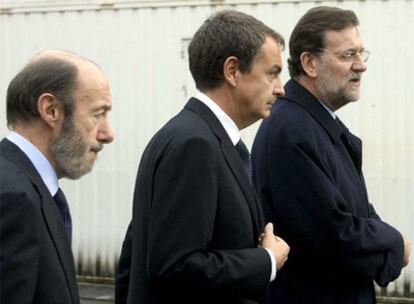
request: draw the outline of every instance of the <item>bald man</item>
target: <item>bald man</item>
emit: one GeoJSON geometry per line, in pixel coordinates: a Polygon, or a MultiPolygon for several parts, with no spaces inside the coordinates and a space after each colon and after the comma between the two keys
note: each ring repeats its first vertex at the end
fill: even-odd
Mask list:
{"type": "Polygon", "coordinates": [[[114,139],[108,122],[107,115],[112,106],[108,83],[99,67],[89,60],[68,52],[57,50],[46,50],[34,56],[26,66],[16,75],[9,85],[7,92],[7,123],[11,133],[0,142],[0,303],[11,304],[48,303],[71,304],[79,303],[79,298],[73,256],[71,250],[72,223],[67,201],[60,188],[58,180],[62,178],[77,179],[90,171],[103,144],[109,143],[114,139]]]}

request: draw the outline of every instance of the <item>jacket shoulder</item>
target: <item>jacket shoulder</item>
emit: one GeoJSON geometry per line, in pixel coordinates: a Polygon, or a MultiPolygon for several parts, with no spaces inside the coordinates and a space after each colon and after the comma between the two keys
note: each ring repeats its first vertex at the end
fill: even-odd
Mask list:
{"type": "Polygon", "coordinates": [[[265,120],[262,125],[263,131],[261,132],[266,132],[268,136],[283,136],[290,141],[295,142],[309,141],[310,139],[321,138],[319,139],[327,138],[328,134],[324,130],[322,126],[315,117],[310,114],[304,107],[288,99],[281,98],[281,100],[278,100],[276,105],[268,119],[265,120]]]}
{"type": "Polygon", "coordinates": [[[24,171],[12,160],[1,155],[0,156],[0,187],[1,191],[5,191],[7,189],[12,191],[13,190],[17,191],[21,189],[27,189],[34,188],[30,180],[30,179],[24,171]]]}

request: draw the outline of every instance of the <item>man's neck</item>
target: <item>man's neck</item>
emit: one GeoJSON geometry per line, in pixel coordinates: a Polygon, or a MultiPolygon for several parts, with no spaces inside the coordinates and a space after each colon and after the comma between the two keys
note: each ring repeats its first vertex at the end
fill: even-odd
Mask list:
{"type": "Polygon", "coordinates": [[[219,88],[203,92],[206,95],[216,103],[233,121],[237,126],[240,131],[246,127],[247,127],[243,122],[238,105],[234,97],[231,92],[225,88],[221,87],[219,88]]]}

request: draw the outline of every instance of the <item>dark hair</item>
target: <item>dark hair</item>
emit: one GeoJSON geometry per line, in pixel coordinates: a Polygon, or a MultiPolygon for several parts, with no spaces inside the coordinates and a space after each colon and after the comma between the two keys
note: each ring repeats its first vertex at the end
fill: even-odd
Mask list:
{"type": "Polygon", "coordinates": [[[325,35],[328,30],[339,31],[350,26],[358,26],[359,22],[357,17],[353,11],[349,10],[345,10],[335,7],[320,6],[308,10],[306,14],[300,18],[291,35],[289,42],[290,57],[288,60],[288,65],[290,76],[294,78],[305,72],[304,71],[300,61],[300,57],[303,52],[309,52],[315,54],[320,53],[325,46],[325,35]]]}
{"type": "Polygon", "coordinates": [[[241,71],[245,72],[250,70],[266,37],[270,36],[284,48],[284,40],[282,36],[252,16],[237,11],[225,10],[219,12],[207,19],[194,35],[188,47],[189,63],[190,70],[195,81],[196,87],[201,91],[216,88],[223,80],[223,65],[225,60],[230,56],[234,56],[238,58],[241,71]]]}
{"type": "Polygon", "coordinates": [[[39,117],[37,105],[38,99],[42,94],[47,93],[53,94],[63,105],[63,109],[65,114],[65,118],[69,118],[73,111],[74,105],[73,92],[76,88],[76,84],[78,71],[76,66],[70,62],[56,58],[41,58],[27,64],[13,79],[10,83],[7,92],[6,102],[7,114],[7,123],[9,127],[20,121],[28,121],[33,118],[39,117]]]}

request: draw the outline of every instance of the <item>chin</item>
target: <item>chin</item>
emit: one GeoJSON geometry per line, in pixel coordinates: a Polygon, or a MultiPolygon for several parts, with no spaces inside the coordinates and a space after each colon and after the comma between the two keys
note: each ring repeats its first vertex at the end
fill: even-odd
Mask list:
{"type": "Polygon", "coordinates": [[[88,157],[86,157],[90,160],[88,161],[94,161],[97,157],[97,155],[98,153],[91,150],[89,151],[88,152],[88,157]]]}
{"type": "Polygon", "coordinates": [[[353,95],[349,95],[347,99],[349,103],[350,102],[354,102],[360,99],[358,98],[360,97],[359,94],[351,94],[353,95]]]}
{"type": "Polygon", "coordinates": [[[270,116],[272,106],[268,106],[270,107],[266,109],[264,113],[264,115],[262,115],[263,120],[264,119],[270,116]]]}

